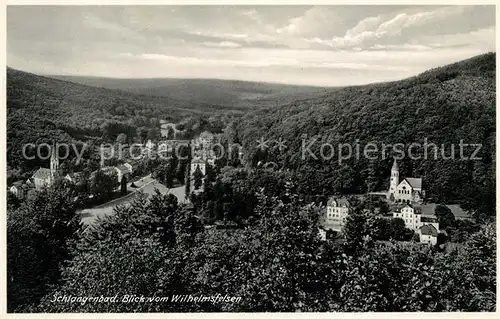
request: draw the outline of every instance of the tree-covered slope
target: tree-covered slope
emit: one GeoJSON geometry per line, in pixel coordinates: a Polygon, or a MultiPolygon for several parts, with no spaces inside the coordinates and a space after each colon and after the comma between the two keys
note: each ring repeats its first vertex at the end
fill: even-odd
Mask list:
{"type": "Polygon", "coordinates": [[[143,95],[167,97],[188,103],[196,103],[219,105],[240,110],[253,110],[263,107],[271,107],[298,99],[310,97],[333,89],[318,87],[278,84],[272,83],[214,79],[185,79],[163,78],[125,79],[96,77],[74,76],[51,76],[50,77],[87,85],[112,89],[116,89],[143,95]]]}
{"type": "Polygon", "coordinates": [[[119,133],[126,133],[130,141],[144,131],[159,130],[159,119],[176,122],[189,116],[202,117],[220,114],[226,116],[242,114],[242,112],[233,108],[205,103],[188,102],[176,100],[168,97],[149,96],[116,90],[94,87],[50,78],[7,68],[7,128],[8,160],[9,165],[13,167],[29,165],[40,166],[39,161],[26,161],[22,159],[22,146],[28,143],[39,143],[54,140],[59,142],[75,140],[85,141],[97,137],[103,137],[106,142],[113,141],[119,133]]]}
{"type": "Polygon", "coordinates": [[[170,118],[175,119],[189,114],[204,113],[208,114],[218,110],[230,111],[230,109],[214,104],[181,101],[166,97],[155,97],[116,90],[94,87],[45,77],[8,68],[7,73],[7,98],[9,115],[22,109],[26,111],[32,111],[41,116],[49,116],[56,120],[61,119],[71,124],[89,126],[101,119],[113,119],[122,120],[141,115],[149,117],[156,116],[160,118],[170,118]]]}
{"type": "MultiPolygon", "coordinates": [[[[293,169],[302,174],[304,187],[307,192],[320,194],[331,193],[358,193],[370,190],[387,190],[389,172],[392,162],[391,147],[383,160],[380,152],[382,143],[389,144],[403,143],[406,147],[413,142],[424,144],[425,140],[438,146],[438,160],[434,159],[433,150],[429,147],[428,159],[410,160],[407,155],[400,163],[400,176],[421,176],[429,199],[437,201],[466,201],[494,208],[495,112],[495,53],[489,53],[440,68],[430,70],[422,74],[402,81],[345,88],[314,98],[295,102],[275,109],[261,110],[245,116],[239,126],[240,139],[246,147],[248,162],[254,165],[260,161],[273,161],[283,167],[293,169]],[[360,144],[361,154],[360,158],[353,157],[340,163],[335,155],[331,160],[314,159],[311,155],[302,159],[303,139],[307,148],[315,137],[318,141],[309,148],[319,158],[321,144],[328,143],[334,145],[334,152],[338,153],[337,144],[348,143],[355,149],[356,143],[360,144]],[[458,160],[460,139],[467,144],[483,144],[479,154],[482,160],[458,160]],[[274,142],[264,151],[258,149],[256,141],[262,137],[268,140],[285,140],[287,148],[279,150],[274,142]],[[375,143],[380,146],[377,159],[371,161],[363,157],[363,146],[368,143],[375,143]],[[444,144],[445,155],[449,156],[453,144],[456,160],[442,159],[440,144],[444,144]]],[[[465,148],[465,155],[472,155],[474,147],[465,148]]],[[[329,154],[330,149],[326,147],[324,151],[329,154]]],[[[419,151],[423,158],[423,148],[419,151]]]]}

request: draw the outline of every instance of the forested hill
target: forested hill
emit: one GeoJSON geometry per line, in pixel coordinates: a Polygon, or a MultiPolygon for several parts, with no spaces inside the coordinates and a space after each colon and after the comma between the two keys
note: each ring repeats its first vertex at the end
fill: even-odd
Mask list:
{"type": "Polygon", "coordinates": [[[161,96],[141,95],[123,91],[94,87],[50,78],[7,68],[7,124],[8,164],[14,168],[28,164],[36,168],[41,164],[37,161],[24,161],[21,156],[22,145],[29,143],[39,143],[51,140],[63,141],[74,140],[86,141],[95,137],[102,138],[106,141],[112,141],[121,133],[125,133],[130,141],[143,133],[145,138],[154,138],[159,132],[159,120],[162,119],[173,122],[188,118],[204,118],[218,114],[224,118],[242,114],[243,110],[230,107],[204,103],[188,102],[161,96]]]}
{"type": "MultiPolygon", "coordinates": [[[[329,161],[301,158],[302,135],[307,134],[306,143],[316,136],[319,141],[310,148],[314,154],[319,155],[322,142],[328,142],[336,148],[339,143],[349,143],[354,147],[358,138],[361,146],[370,142],[391,144],[400,143],[408,144],[414,142],[423,143],[425,139],[438,145],[445,143],[446,154],[450,154],[452,144],[456,144],[455,155],[459,153],[458,145],[461,139],[466,143],[482,143],[480,154],[482,161],[434,159],[432,148],[428,160],[411,160],[406,158],[400,162],[400,176],[422,177],[428,197],[435,201],[467,201],[476,205],[485,205],[485,209],[494,209],[495,113],[496,98],[495,71],[495,52],[483,55],[425,72],[417,76],[401,81],[345,88],[317,97],[288,104],[274,109],[260,110],[245,116],[239,125],[240,138],[248,151],[247,158],[253,166],[260,161],[273,161],[284,167],[295,170],[303,179],[304,192],[321,194],[336,193],[359,193],[369,190],[386,189],[392,160],[391,154],[384,159],[372,160],[352,158],[339,164],[336,157],[329,161]],[[260,152],[256,147],[256,141],[262,137],[269,140],[285,139],[287,148],[283,150],[272,147],[260,152]]],[[[474,149],[468,148],[465,153],[470,155],[474,149]]]]}
{"type": "Polygon", "coordinates": [[[154,96],[138,94],[117,90],[85,85],[37,75],[13,69],[7,67],[7,96],[9,111],[16,111],[21,108],[30,109],[38,113],[42,109],[53,113],[54,118],[58,119],[64,117],[66,121],[71,121],[76,124],[83,125],[91,124],[96,119],[102,118],[111,119],[115,118],[119,120],[139,115],[150,117],[154,116],[164,118],[169,116],[174,119],[193,114],[213,114],[216,110],[233,111],[239,111],[234,108],[229,108],[215,104],[196,102],[188,102],[164,96],[154,96]]]}
{"type": "Polygon", "coordinates": [[[239,109],[248,109],[253,110],[264,107],[272,107],[299,99],[309,98],[324,92],[334,90],[334,88],[328,88],[309,86],[290,85],[271,83],[213,79],[185,79],[163,78],[127,79],[78,76],[64,76],[50,75],[50,77],[67,81],[98,87],[121,90],[133,93],[154,96],[168,97],[179,101],[183,101],[187,103],[219,105],[239,109]]]}

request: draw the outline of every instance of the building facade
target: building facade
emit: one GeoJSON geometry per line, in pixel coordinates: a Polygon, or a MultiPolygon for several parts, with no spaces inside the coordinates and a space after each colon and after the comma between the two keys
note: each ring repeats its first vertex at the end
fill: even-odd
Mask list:
{"type": "Polygon", "coordinates": [[[433,246],[437,244],[438,230],[432,225],[425,225],[420,228],[419,229],[418,234],[419,232],[420,241],[421,243],[428,244],[433,246]]]}
{"type": "Polygon", "coordinates": [[[59,168],[59,160],[55,146],[53,146],[51,150],[50,169],[44,168],[40,168],[36,171],[32,177],[34,181],[35,189],[40,191],[42,188],[51,186],[54,182],[56,177],[58,176],[59,168]]]}
{"type": "Polygon", "coordinates": [[[119,165],[115,167],[114,168],[117,174],[117,177],[118,183],[121,183],[122,179],[125,177],[127,180],[130,179],[130,175],[132,172],[131,165],[129,164],[122,164],[124,165],[119,165]]]}
{"type": "Polygon", "coordinates": [[[396,211],[393,214],[393,218],[399,218],[403,219],[405,223],[405,227],[413,230],[416,231],[422,226],[421,215],[421,213],[419,209],[415,209],[412,205],[407,205],[396,211]]]}
{"type": "Polygon", "coordinates": [[[203,175],[204,177],[206,174],[206,163],[200,158],[194,158],[191,162],[190,167],[191,165],[190,170],[191,176],[194,176],[195,171],[199,168],[203,175]]]}
{"type": "Polygon", "coordinates": [[[428,224],[433,225],[439,232],[439,224],[435,215],[423,215],[422,210],[420,206],[415,206],[408,204],[393,212],[393,218],[402,218],[405,222],[405,227],[416,231],[424,225],[428,224]]]}
{"type": "Polygon", "coordinates": [[[390,182],[389,189],[387,195],[390,200],[394,202],[411,203],[420,203],[423,201],[424,193],[422,189],[422,178],[414,178],[408,177],[404,179],[400,182],[399,166],[395,158],[391,170],[390,182]]]}
{"type": "Polygon", "coordinates": [[[347,198],[343,197],[331,197],[327,203],[327,208],[325,222],[326,224],[337,225],[341,227],[345,225],[349,212],[351,208],[351,204],[347,198]]]}

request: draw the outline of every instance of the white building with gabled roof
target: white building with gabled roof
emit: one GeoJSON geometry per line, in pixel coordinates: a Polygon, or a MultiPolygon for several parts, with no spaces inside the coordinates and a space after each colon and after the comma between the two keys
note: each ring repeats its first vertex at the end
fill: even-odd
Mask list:
{"type": "Polygon", "coordinates": [[[412,203],[420,203],[423,201],[424,193],[422,186],[422,178],[417,178],[409,177],[405,178],[400,182],[399,170],[399,166],[395,158],[391,169],[391,173],[389,189],[388,194],[389,199],[395,202],[412,203]]]}
{"type": "Polygon", "coordinates": [[[437,244],[438,233],[438,229],[436,229],[433,225],[429,224],[426,224],[419,228],[418,233],[420,238],[420,242],[422,243],[429,244],[433,246],[437,244]]]}
{"type": "Polygon", "coordinates": [[[58,174],[59,168],[59,160],[55,146],[55,145],[51,148],[50,169],[41,167],[34,173],[32,177],[34,181],[35,189],[40,190],[45,187],[48,187],[53,184],[58,174]]]}
{"type": "Polygon", "coordinates": [[[330,197],[327,203],[327,209],[325,221],[325,225],[337,225],[340,227],[344,226],[348,215],[352,205],[346,197],[330,197]]]}

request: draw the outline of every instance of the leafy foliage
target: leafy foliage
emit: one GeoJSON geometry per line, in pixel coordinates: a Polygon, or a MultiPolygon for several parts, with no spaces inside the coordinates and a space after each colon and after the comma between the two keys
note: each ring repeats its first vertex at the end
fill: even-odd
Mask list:
{"type": "Polygon", "coordinates": [[[69,256],[69,248],[79,227],[74,201],[75,193],[60,181],[49,190],[38,192],[23,203],[16,209],[7,211],[7,251],[8,311],[24,311],[26,307],[37,303],[40,298],[49,290],[50,286],[58,283],[60,279],[60,266],[69,256]]]}

